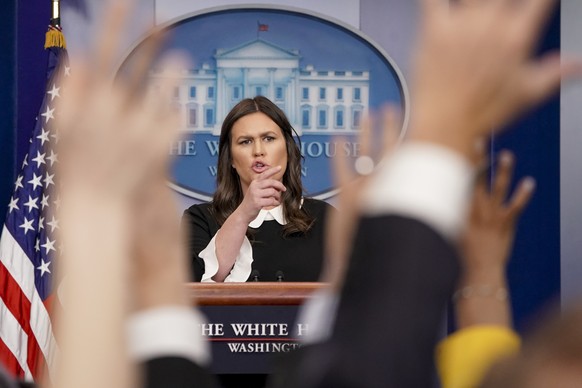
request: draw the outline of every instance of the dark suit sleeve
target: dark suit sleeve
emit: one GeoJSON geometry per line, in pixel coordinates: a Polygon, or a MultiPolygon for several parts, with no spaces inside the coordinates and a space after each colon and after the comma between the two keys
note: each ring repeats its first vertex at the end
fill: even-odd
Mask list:
{"type": "Polygon", "coordinates": [[[147,388],[164,388],[168,387],[175,388],[219,388],[218,384],[214,377],[204,368],[189,360],[179,357],[161,357],[146,361],[143,365],[144,375],[144,382],[143,386],[147,388]]]}
{"type": "Polygon", "coordinates": [[[359,387],[366,388],[385,387],[414,388],[431,386],[433,367],[433,351],[446,302],[453,289],[458,272],[456,252],[451,245],[432,229],[419,221],[395,216],[385,216],[362,219],[357,235],[349,271],[342,294],[335,327],[331,339],[326,343],[304,348],[294,362],[284,387],[359,387]]]}

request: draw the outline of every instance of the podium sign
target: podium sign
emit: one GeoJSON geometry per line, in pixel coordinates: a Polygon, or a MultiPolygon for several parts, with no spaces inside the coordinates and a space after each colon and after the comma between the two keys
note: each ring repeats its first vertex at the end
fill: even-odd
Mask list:
{"type": "Polygon", "coordinates": [[[216,284],[194,283],[188,284],[193,299],[207,317],[208,322],[197,329],[212,343],[212,372],[219,374],[269,374],[272,370],[272,363],[278,354],[290,351],[299,346],[299,338],[309,330],[307,325],[296,320],[299,307],[314,291],[325,285],[321,283],[261,283],[226,283],[216,284]]]}

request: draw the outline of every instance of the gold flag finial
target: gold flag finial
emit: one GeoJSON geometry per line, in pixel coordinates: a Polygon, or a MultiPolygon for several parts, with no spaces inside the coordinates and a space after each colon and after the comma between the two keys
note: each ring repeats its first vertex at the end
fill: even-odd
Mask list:
{"type": "Polygon", "coordinates": [[[45,49],[53,47],[66,48],[66,42],[60,26],[60,0],[52,0],[52,19],[51,17],[49,28],[45,36],[45,49]]]}

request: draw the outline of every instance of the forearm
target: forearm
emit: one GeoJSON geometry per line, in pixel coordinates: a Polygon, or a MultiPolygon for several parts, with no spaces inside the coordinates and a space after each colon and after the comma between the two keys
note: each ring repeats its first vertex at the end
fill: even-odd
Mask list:
{"type": "Polygon", "coordinates": [[[325,260],[326,264],[321,277],[321,281],[329,283],[335,292],[339,293],[342,287],[348,265],[353,243],[353,239],[358,221],[358,215],[351,209],[345,209],[341,215],[339,211],[333,211],[328,214],[326,219],[325,240],[326,244],[325,249],[325,260]]]}
{"type": "Polygon", "coordinates": [[[510,302],[507,287],[507,282],[504,268],[500,266],[470,271],[465,274],[459,283],[459,286],[454,298],[456,311],[457,324],[460,329],[478,325],[496,325],[506,327],[511,327],[511,315],[510,302]]]}
{"type": "Polygon", "coordinates": [[[239,253],[245,237],[249,222],[248,218],[243,215],[239,207],[229,216],[216,235],[215,250],[219,268],[217,273],[211,279],[218,282],[223,282],[230,272],[239,253]]]}
{"type": "Polygon", "coordinates": [[[477,141],[477,137],[473,136],[470,131],[470,127],[466,127],[465,131],[459,130],[460,136],[446,136],[444,125],[442,132],[433,131],[430,125],[430,117],[426,117],[426,119],[417,121],[409,136],[409,140],[415,142],[431,144],[440,146],[452,151],[469,161],[474,158],[475,150],[475,145],[477,141]]]}
{"type": "Polygon", "coordinates": [[[64,309],[58,328],[60,333],[62,354],[57,379],[57,385],[63,387],[100,387],[104,386],[115,387],[127,386],[131,380],[131,370],[125,347],[124,321],[127,308],[127,288],[129,255],[127,231],[129,218],[120,204],[110,203],[99,203],[89,200],[76,201],[77,198],[72,197],[67,200],[67,207],[63,213],[63,242],[66,246],[61,267],[65,276],[63,305],[64,309]]]}

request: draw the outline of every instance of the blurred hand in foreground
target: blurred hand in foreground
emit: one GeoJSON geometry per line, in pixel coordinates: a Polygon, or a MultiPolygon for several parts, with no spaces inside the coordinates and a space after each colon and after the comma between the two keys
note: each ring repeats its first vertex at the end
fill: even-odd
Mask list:
{"type": "Polygon", "coordinates": [[[64,275],[64,310],[57,323],[61,353],[55,384],[60,387],[128,387],[136,383],[134,366],[127,356],[126,320],[129,310],[152,307],[162,304],[185,304],[186,299],[180,287],[186,273],[177,230],[177,216],[174,205],[165,185],[169,161],[168,145],[177,135],[178,115],[171,107],[171,92],[176,85],[175,71],[182,66],[182,61],[176,58],[168,59],[163,66],[168,75],[162,83],[159,94],[149,93],[142,84],[157,52],[159,35],[147,41],[136,55],[127,74],[131,76],[112,83],[115,57],[120,36],[129,17],[129,7],[121,2],[112,4],[104,18],[104,24],[89,57],[76,60],[70,76],[64,84],[56,121],[59,137],[59,193],[62,203],[59,213],[62,225],[60,238],[65,248],[58,270],[64,275]]]}
{"type": "MultiPolygon", "coordinates": [[[[358,175],[350,165],[348,157],[339,151],[333,159],[333,173],[336,186],[341,190],[337,204],[339,210],[330,212],[326,221],[326,263],[322,280],[329,283],[337,292],[341,289],[346,271],[349,265],[349,260],[361,210],[362,196],[373,173],[369,175],[358,175]]],[[[388,107],[383,110],[381,119],[383,140],[381,140],[382,146],[377,159],[388,157],[397,145],[401,124],[399,115],[394,107],[388,107]]],[[[362,122],[358,142],[360,146],[359,158],[369,158],[373,161],[373,145],[379,143],[374,138],[373,121],[371,117],[366,117],[362,122]]]]}
{"type": "Polygon", "coordinates": [[[411,89],[411,134],[413,138],[442,144],[470,157],[474,149],[473,145],[476,137],[501,128],[520,113],[544,100],[559,88],[560,79],[582,74],[582,65],[580,61],[561,60],[558,52],[551,52],[538,57],[532,55],[545,22],[552,13],[554,0],[532,0],[466,1],[454,3],[438,0],[423,0],[423,19],[413,69],[411,89]]]}

